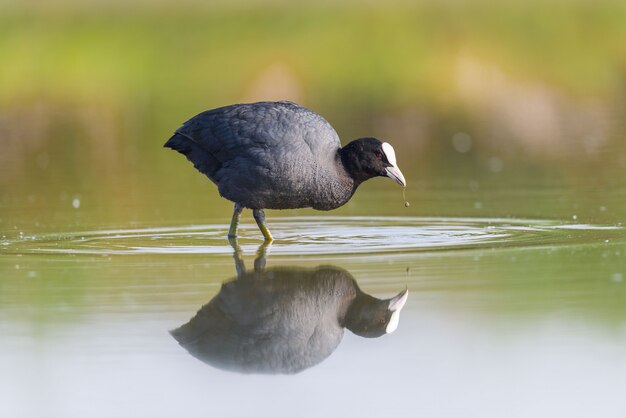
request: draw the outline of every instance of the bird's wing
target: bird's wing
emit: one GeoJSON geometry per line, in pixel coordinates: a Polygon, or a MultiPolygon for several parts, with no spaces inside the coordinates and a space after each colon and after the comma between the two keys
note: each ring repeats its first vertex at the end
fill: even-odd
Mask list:
{"type": "Polygon", "coordinates": [[[318,114],[305,108],[290,102],[261,102],[256,103],[232,105],[203,112],[184,123],[166,145],[186,155],[200,171],[215,180],[216,172],[224,165],[235,159],[251,160],[256,166],[269,168],[279,160],[290,155],[308,155],[312,157],[328,155],[340,148],[339,137],[330,124],[318,114]]]}

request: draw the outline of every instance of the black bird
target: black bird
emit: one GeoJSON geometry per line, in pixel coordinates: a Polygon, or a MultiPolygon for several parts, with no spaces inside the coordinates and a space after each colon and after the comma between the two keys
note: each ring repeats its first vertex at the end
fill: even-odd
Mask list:
{"type": "Polygon", "coordinates": [[[362,138],[352,141],[342,148],[337,133],[327,121],[315,112],[290,102],[260,102],[232,105],[202,112],[184,123],[164,145],[183,154],[195,167],[217,185],[220,195],[234,202],[234,211],[228,235],[231,239],[236,237],[239,218],[243,208],[252,209],[254,217],[267,242],[274,239],[265,224],[264,209],[286,209],[310,207],[320,210],[332,210],[345,204],[363,181],[378,176],[390,177],[402,186],[406,186],[406,181],[396,162],[395,151],[391,145],[374,138],[362,138]]]}
{"type": "Polygon", "coordinates": [[[322,266],[314,269],[291,267],[281,267],[249,273],[240,273],[238,277],[222,284],[220,291],[210,302],[203,306],[189,322],[172,331],[172,335],[190,354],[208,364],[221,369],[246,373],[280,373],[293,374],[315,365],[327,358],[337,347],[342,339],[345,327],[358,335],[366,337],[377,337],[394,331],[398,326],[400,311],[408,298],[408,291],[404,290],[391,299],[378,299],[361,291],[353,277],[345,270],[331,266],[322,266]]]}

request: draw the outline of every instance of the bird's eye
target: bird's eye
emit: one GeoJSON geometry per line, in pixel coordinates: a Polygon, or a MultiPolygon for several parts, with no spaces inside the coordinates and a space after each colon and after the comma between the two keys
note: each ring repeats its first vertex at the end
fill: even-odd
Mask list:
{"type": "Polygon", "coordinates": [[[382,158],[382,152],[380,150],[376,150],[375,153],[376,158],[379,160],[383,159],[382,158]]]}

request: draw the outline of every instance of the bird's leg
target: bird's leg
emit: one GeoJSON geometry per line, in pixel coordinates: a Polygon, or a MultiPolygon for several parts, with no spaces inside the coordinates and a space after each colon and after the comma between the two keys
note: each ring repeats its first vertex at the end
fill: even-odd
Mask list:
{"type": "Polygon", "coordinates": [[[246,273],[245,263],[242,258],[242,251],[239,245],[236,237],[229,237],[228,240],[233,249],[233,257],[234,259],[236,272],[238,277],[240,277],[246,273]]]}
{"type": "Polygon", "coordinates": [[[253,216],[256,222],[264,237],[266,242],[272,242],[273,238],[269,230],[265,224],[265,214],[263,209],[253,209],[253,216]]]}
{"type": "Polygon", "coordinates": [[[232,218],[228,234],[229,239],[238,237],[237,236],[237,230],[241,213],[243,209],[243,206],[238,203],[234,203],[234,209],[232,218]]]}
{"type": "Polygon", "coordinates": [[[271,245],[271,241],[266,241],[260,245],[257,251],[256,257],[254,261],[254,268],[255,272],[262,272],[265,270],[267,254],[271,245]]]}

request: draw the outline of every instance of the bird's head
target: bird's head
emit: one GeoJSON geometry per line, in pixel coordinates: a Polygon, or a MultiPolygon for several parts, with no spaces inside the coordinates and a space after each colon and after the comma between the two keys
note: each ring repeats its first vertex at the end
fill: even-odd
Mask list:
{"type": "Polygon", "coordinates": [[[381,300],[361,292],[359,293],[350,306],[346,314],[344,326],[357,335],[364,337],[377,337],[394,332],[398,326],[399,322],[400,312],[407,300],[408,296],[408,289],[405,289],[393,298],[381,300]]]}
{"type": "Polygon", "coordinates": [[[340,150],[341,158],[345,168],[356,181],[361,182],[376,176],[381,176],[388,177],[392,179],[402,186],[406,186],[406,181],[397,164],[395,152],[394,148],[387,142],[383,142],[375,138],[361,138],[351,142],[340,150]]]}

